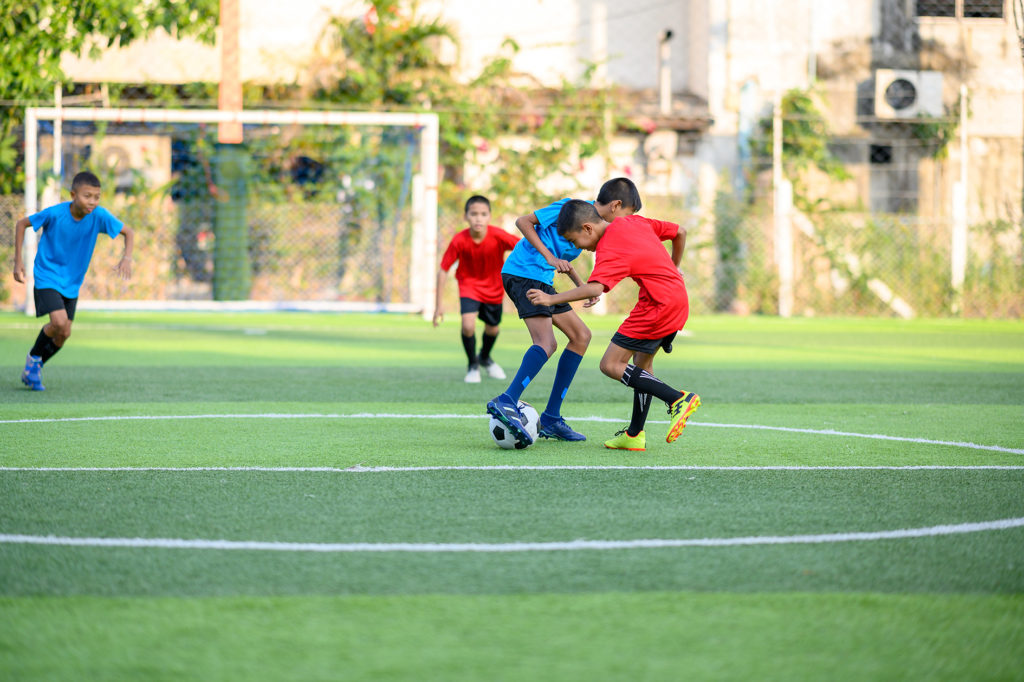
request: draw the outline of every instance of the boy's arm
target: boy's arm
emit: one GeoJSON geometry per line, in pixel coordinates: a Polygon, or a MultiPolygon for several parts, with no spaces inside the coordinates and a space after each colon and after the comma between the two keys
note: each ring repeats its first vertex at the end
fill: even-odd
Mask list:
{"type": "Polygon", "coordinates": [[[672,240],[672,253],[671,258],[677,268],[679,268],[681,264],[685,248],[687,232],[685,228],[681,226],[679,226],[677,234],[672,240]]]}
{"type": "Polygon", "coordinates": [[[518,217],[515,222],[516,226],[527,240],[545,259],[557,271],[563,273],[568,273],[571,267],[568,261],[556,258],[554,254],[543,244],[537,232],[536,227],[540,222],[533,213],[518,217]]]}
{"type": "Polygon", "coordinates": [[[447,277],[447,271],[443,269],[439,269],[437,277],[436,288],[435,310],[433,316],[432,322],[435,329],[443,319],[444,314],[442,302],[443,294],[443,287],[447,277]]]}
{"type": "Polygon", "coordinates": [[[123,280],[130,280],[132,275],[132,256],[134,244],[134,231],[127,226],[123,226],[120,233],[124,238],[125,243],[123,255],[117,265],[115,266],[115,270],[123,280]]]}
{"type": "Polygon", "coordinates": [[[25,268],[23,260],[22,250],[25,232],[31,225],[31,220],[27,216],[16,221],[14,239],[15,247],[13,275],[16,282],[25,283],[25,268]]]}
{"type": "Polygon", "coordinates": [[[537,305],[554,305],[573,301],[596,298],[604,292],[604,286],[597,282],[589,282],[568,291],[555,294],[554,295],[548,294],[538,289],[531,289],[527,291],[527,296],[530,301],[537,305]]]}
{"type": "MultiPolygon", "coordinates": [[[[572,281],[577,287],[582,287],[584,283],[572,265],[570,264],[568,273],[566,273],[572,281]]],[[[595,296],[588,298],[583,307],[588,308],[597,304],[601,293],[603,293],[603,286],[602,290],[595,296]]]]}

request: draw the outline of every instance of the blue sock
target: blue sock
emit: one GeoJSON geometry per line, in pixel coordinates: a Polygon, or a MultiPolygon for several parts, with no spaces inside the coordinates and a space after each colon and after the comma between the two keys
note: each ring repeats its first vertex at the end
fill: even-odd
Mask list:
{"type": "Polygon", "coordinates": [[[548,360],[547,354],[539,345],[533,345],[525,353],[518,371],[505,393],[515,402],[518,402],[524,390],[548,360]]]}
{"type": "Polygon", "coordinates": [[[583,356],[566,348],[560,356],[549,400],[542,416],[551,419],[557,419],[561,414],[561,406],[570,385],[582,360],[583,356]]]}

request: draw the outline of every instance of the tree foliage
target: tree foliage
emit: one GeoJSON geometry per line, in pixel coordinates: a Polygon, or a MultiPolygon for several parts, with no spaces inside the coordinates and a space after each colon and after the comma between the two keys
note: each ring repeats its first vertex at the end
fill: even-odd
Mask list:
{"type": "Polygon", "coordinates": [[[569,179],[578,171],[581,160],[602,153],[606,148],[606,112],[610,111],[612,92],[589,87],[593,67],[587,69],[579,83],[563,82],[559,88],[542,89],[513,71],[512,62],[520,47],[510,38],[503,42],[498,53],[479,66],[479,72],[467,83],[458,79],[445,55],[458,55],[459,45],[453,30],[439,20],[418,16],[416,3],[410,0],[373,0],[363,16],[344,15],[331,18],[322,38],[325,52],[313,96],[317,101],[342,104],[351,108],[392,109],[400,108],[427,109],[439,114],[442,164],[445,172],[441,198],[457,203],[453,194],[466,192],[462,171],[466,163],[477,161],[488,166],[490,186],[470,189],[492,193],[496,211],[525,212],[550,199],[540,188],[542,180],[559,175],[569,179]],[[516,145],[516,137],[529,139],[529,145],[516,145]]]}
{"type": "Polygon", "coordinates": [[[217,0],[37,0],[4,0],[0,20],[0,89],[4,101],[0,111],[0,193],[9,193],[19,184],[23,169],[18,166],[15,129],[23,121],[23,107],[52,102],[54,86],[68,81],[59,64],[64,54],[97,56],[101,48],[127,45],[160,29],[178,37],[193,37],[205,43],[213,43],[219,8],[217,0]]]}

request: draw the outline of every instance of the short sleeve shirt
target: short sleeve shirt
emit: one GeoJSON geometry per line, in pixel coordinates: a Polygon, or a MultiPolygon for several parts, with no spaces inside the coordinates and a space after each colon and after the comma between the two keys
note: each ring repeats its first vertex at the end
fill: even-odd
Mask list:
{"type": "Polygon", "coordinates": [[[124,224],[103,207],[98,206],[90,213],[77,220],[71,214],[71,202],[62,202],[31,215],[29,219],[34,230],[42,230],[34,263],[33,275],[35,289],[53,288],[68,298],[76,298],[89,266],[98,235],[104,233],[113,238],[120,234],[124,224]]]}
{"type": "Polygon", "coordinates": [[[683,279],[662,242],[673,239],[680,229],[677,224],[634,215],[618,218],[610,223],[597,243],[595,251],[595,266],[587,281],[600,283],[607,292],[628,276],[639,285],[638,302],[619,329],[620,334],[637,339],[660,339],[683,328],[688,317],[688,297],[683,279]]]}
{"type": "Polygon", "coordinates": [[[442,257],[440,268],[446,272],[457,260],[458,264],[455,275],[459,287],[460,297],[473,299],[483,303],[501,303],[504,293],[501,277],[501,271],[506,252],[512,250],[520,239],[499,227],[488,225],[485,237],[479,244],[474,241],[468,228],[457,233],[452,239],[442,257]]]}
{"type": "MultiPolygon", "coordinates": [[[[540,281],[553,286],[555,270],[537,250],[524,237],[517,245],[506,261],[501,273],[540,281]]],[[[557,219],[562,206],[571,199],[565,198],[533,212],[538,221],[536,230],[541,241],[557,259],[572,261],[582,252],[557,233],[557,219]]]]}

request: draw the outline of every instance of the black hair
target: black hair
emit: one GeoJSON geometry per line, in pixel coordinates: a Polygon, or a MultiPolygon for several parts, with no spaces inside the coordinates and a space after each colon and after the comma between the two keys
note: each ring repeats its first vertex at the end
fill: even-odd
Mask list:
{"type": "Polygon", "coordinates": [[[557,220],[557,233],[562,236],[580,230],[583,223],[588,222],[597,223],[601,218],[596,209],[591,203],[581,200],[569,200],[561,207],[557,220]]]}
{"type": "Polygon", "coordinates": [[[491,209],[490,203],[487,198],[481,195],[474,195],[467,200],[464,209],[464,213],[468,213],[469,208],[472,204],[477,203],[482,203],[486,205],[489,212],[491,209]]]}
{"type": "Polygon", "coordinates": [[[101,188],[101,183],[98,177],[92,173],[87,171],[83,171],[76,174],[72,180],[71,189],[73,191],[77,189],[81,185],[86,185],[92,187],[101,188]]]}
{"type": "Polygon", "coordinates": [[[623,177],[619,177],[608,181],[603,184],[596,200],[599,204],[608,204],[615,200],[619,200],[623,206],[632,208],[635,212],[639,212],[642,207],[642,202],[637,187],[630,179],[623,177]]]}

